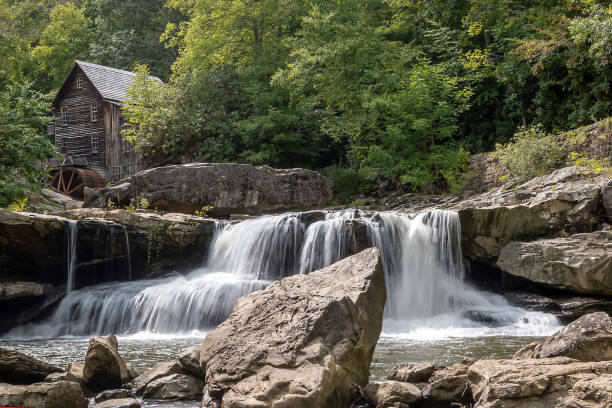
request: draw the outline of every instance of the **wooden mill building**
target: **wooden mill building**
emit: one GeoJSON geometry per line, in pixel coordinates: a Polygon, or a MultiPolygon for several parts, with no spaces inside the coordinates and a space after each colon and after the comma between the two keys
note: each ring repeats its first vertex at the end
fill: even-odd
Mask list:
{"type": "MultiPolygon", "coordinates": [[[[64,167],[58,181],[59,170],[55,171],[55,186],[59,191],[72,195],[73,188],[66,185],[73,185],[72,179],[60,180],[71,173],[65,166],[69,165],[76,169],[76,178],[99,178],[97,184],[118,180],[128,176],[139,170],[138,156],[131,145],[120,132],[125,124],[122,112],[122,107],[127,98],[127,90],[134,83],[135,73],[81,61],[76,61],[60,88],[52,103],[52,107],[56,118],[53,125],[49,127],[49,134],[54,136],[56,150],[65,156],[54,162],[56,167],[64,167]]],[[[81,184],[88,185],[94,183],[81,180],[81,184]]],[[[161,82],[160,78],[150,77],[154,80],[161,82]]]]}

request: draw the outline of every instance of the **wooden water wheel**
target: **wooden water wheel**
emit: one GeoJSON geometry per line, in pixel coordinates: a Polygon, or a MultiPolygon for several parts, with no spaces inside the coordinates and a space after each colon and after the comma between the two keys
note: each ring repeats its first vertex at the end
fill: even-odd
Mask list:
{"type": "Polygon", "coordinates": [[[60,193],[76,199],[83,199],[84,195],[84,187],[99,188],[104,186],[103,180],[96,171],[89,169],[70,167],[62,167],[52,171],[49,185],[56,191],[60,193]]]}

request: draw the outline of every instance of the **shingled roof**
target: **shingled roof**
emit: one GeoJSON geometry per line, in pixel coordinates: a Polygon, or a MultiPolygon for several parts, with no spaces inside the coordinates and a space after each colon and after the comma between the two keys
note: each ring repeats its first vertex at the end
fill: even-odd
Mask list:
{"type": "MultiPolygon", "coordinates": [[[[75,60],[75,65],[81,69],[87,78],[97,90],[106,102],[121,103],[127,99],[127,90],[134,82],[136,74],[132,72],[104,66],[87,62],[75,60]]],[[[150,75],[150,79],[162,83],[160,79],[150,75]]]]}

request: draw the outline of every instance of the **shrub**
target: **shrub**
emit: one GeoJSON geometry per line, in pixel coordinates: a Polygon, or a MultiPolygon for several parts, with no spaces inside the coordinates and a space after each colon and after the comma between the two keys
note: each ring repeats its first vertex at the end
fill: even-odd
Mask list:
{"type": "Polygon", "coordinates": [[[564,161],[564,153],[560,147],[557,138],[553,135],[545,133],[540,125],[529,127],[521,127],[509,143],[503,145],[497,144],[496,149],[492,156],[500,161],[500,163],[507,167],[512,178],[522,180],[528,179],[549,173],[562,165],[564,161]]]}
{"type": "Polygon", "coordinates": [[[367,191],[369,187],[369,182],[364,176],[364,175],[352,169],[339,166],[333,166],[322,173],[333,181],[335,196],[341,204],[349,204],[351,196],[367,191]]]}

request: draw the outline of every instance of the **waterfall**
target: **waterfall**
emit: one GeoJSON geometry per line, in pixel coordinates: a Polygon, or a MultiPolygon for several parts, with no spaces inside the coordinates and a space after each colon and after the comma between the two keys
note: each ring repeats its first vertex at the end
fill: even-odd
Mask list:
{"type": "Polygon", "coordinates": [[[73,291],[74,283],[74,275],[76,270],[77,252],[77,243],[78,221],[74,220],[68,220],[68,226],[67,233],[68,237],[67,244],[67,282],[66,291],[68,295],[73,291]]]}
{"type": "Polygon", "coordinates": [[[128,281],[132,281],[133,277],[132,276],[132,272],[131,253],[129,239],[129,237],[127,229],[123,224],[122,226],[124,233],[126,249],[127,262],[128,268],[128,281]]]}
{"type": "MultiPolygon", "coordinates": [[[[92,334],[149,332],[164,333],[179,333],[212,328],[228,316],[236,299],[284,277],[299,273],[307,273],[331,264],[367,246],[379,247],[387,286],[387,304],[385,308],[385,331],[408,331],[428,325],[471,327],[526,325],[537,322],[539,317],[530,316],[522,309],[510,306],[502,296],[477,290],[464,281],[465,274],[460,242],[461,230],[458,216],[455,212],[435,211],[417,214],[394,212],[366,213],[356,210],[327,212],[322,220],[308,223],[297,213],[261,217],[240,222],[217,222],[205,266],[183,276],[152,280],[107,283],[74,291],[64,298],[53,315],[47,321],[37,325],[20,329],[22,334],[31,336],[88,335],[92,334]]],[[[558,323],[553,317],[544,323],[535,323],[536,331],[558,323]]]]}

